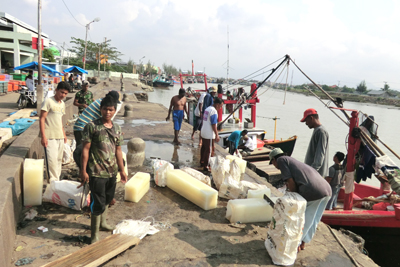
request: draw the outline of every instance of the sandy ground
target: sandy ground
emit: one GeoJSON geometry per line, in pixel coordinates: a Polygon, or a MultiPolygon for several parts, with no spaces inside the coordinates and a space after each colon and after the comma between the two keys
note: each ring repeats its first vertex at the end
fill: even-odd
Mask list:
{"type": "MultiPolygon", "coordinates": [[[[266,266],[274,266],[264,246],[268,223],[230,225],[229,221],[225,219],[227,200],[219,198],[217,209],[205,211],[185,199],[168,188],[159,188],[152,181],[150,190],[138,203],[124,202],[124,184],[118,184],[115,196],[117,202],[110,210],[109,222],[115,224],[124,219],[140,220],[146,218],[153,221],[162,231],[152,236],[147,236],[136,246],[129,249],[101,266],[266,266]]],[[[27,257],[36,258],[29,266],[41,266],[88,245],[84,242],[90,237],[90,214],[86,211],[76,211],[49,203],[36,207],[43,221],[31,221],[18,230],[13,257],[12,266],[19,259],[27,257]],[[40,226],[45,226],[50,230],[44,234],[36,229],[40,226]]],[[[187,123],[183,125],[180,137],[182,146],[172,146],[173,135],[172,122],[165,122],[167,111],[163,106],[144,102],[131,102],[134,107],[134,116],[130,118],[122,118],[123,108],[115,121],[123,126],[124,138],[127,142],[131,137],[139,137],[146,141],[146,160],[143,167],[135,169],[129,168],[130,176],[137,171],[151,172],[150,157],[158,157],[172,162],[176,168],[183,166],[199,166],[198,134],[194,142],[190,138],[192,128],[187,123]]],[[[300,252],[294,266],[354,266],[351,261],[325,224],[320,223],[315,237],[305,250],[300,252]]],[[[363,266],[377,266],[373,261],[359,251],[354,242],[340,232],[333,230],[358,262],[363,266]]],[[[71,179],[76,179],[76,165],[65,166],[64,174],[71,179]]],[[[249,170],[245,179],[260,183],[267,183],[249,170]]],[[[73,138],[71,126],[67,127],[68,138],[73,138]]],[[[109,235],[109,232],[101,232],[101,240],[109,235]]],[[[21,216],[30,208],[24,208],[21,216]]]]}

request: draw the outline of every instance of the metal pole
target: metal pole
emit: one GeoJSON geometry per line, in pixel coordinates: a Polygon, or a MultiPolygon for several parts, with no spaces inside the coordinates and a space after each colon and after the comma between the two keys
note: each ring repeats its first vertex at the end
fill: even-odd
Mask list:
{"type": "MultiPolygon", "coordinates": [[[[106,56],[104,53],[104,72],[106,68],[106,56]]],[[[106,46],[107,38],[108,37],[105,37],[104,46],[105,47],[106,46]]],[[[105,49],[102,50],[104,50],[103,53],[105,52],[105,49]]]]}
{"type": "Polygon", "coordinates": [[[62,50],[61,57],[61,65],[60,63],[61,67],[63,66],[63,62],[64,50],[65,42],[63,42],[62,50]]]}
{"type": "Polygon", "coordinates": [[[38,42],[37,46],[38,60],[38,84],[36,90],[37,88],[37,113],[40,114],[40,112],[43,100],[43,96],[42,75],[42,52],[41,54],[42,49],[41,40],[42,42],[41,35],[41,12],[42,4],[41,0],[38,0],[38,39],[37,37],[38,42]]]}
{"type": "Polygon", "coordinates": [[[83,69],[85,69],[86,61],[86,56],[87,46],[87,42],[88,28],[90,23],[86,25],[86,30],[85,43],[84,52],[83,65],[83,69]]]}
{"type": "Polygon", "coordinates": [[[98,61],[98,75],[100,79],[100,69],[101,55],[101,45],[99,42],[99,46],[98,61]]]}

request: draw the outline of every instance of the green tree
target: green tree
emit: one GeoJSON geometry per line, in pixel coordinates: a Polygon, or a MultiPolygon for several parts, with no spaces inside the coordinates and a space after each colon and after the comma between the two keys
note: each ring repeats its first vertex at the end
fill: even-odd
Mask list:
{"type": "MultiPolygon", "coordinates": [[[[111,47],[110,42],[96,43],[87,40],[86,51],[86,63],[94,63],[98,62],[99,45],[100,47],[100,51],[101,55],[105,55],[108,61],[113,61],[118,62],[123,54],[118,51],[116,47],[111,47]]],[[[77,55],[78,60],[82,61],[84,56],[85,44],[85,40],[78,38],[72,37],[70,42],[74,46],[69,50],[77,55]]]]}
{"type": "Polygon", "coordinates": [[[357,85],[356,91],[362,93],[368,92],[367,91],[368,89],[367,88],[365,80],[363,80],[363,82],[362,80],[358,86],[357,85]]]}
{"type": "Polygon", "coordinates": [[[383,88],[381,88],[382,91],[389,92],[389,89],[390,87],[386,82],[383,88]]]}
{"type": "Polygon", "coordinates": [[[52,51],[50,49],[46,48],[43,51],[43,55],[42,53],[43,58],[45,58],[49,60],[49,62],[55,62],[54,55],[52,51]]]}
{"type": "Polygon", "coordinates": [[[353,93],[355,90],[352,88],[350,88],[345,85],[342,87],[341,93],[342,92],[349,93],[353,93]]]}

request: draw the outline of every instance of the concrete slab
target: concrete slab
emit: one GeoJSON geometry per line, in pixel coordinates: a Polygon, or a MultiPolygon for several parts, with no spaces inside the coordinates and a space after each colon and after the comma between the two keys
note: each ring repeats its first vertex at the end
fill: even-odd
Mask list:
{"type": "MultiPolygon", "coordinates": [[[[145,237],[137,247],[130,249],[101,266],[274,266],[264,246],[268,223],[247,224],[239,227],[230,225],[229,221],[225,219],[227,200],[219,199],[217,209],[205,211],[169,189],[157,187],[152,181],[149,192],[138,203],[124,202],[124,185],[119,183],[116,190],[116,204],[110,208],[109,222],[114,224],[124,219],[148,220],[154,222],[161,231],[155,235],[145,237]]],[[[81,241],[83,236],[90,236],[88,212],[80,212],[46,203],[37,208],[40,216],[46,219],[45,221],[33,221],[17,231],[16,240],[12,249],[22,246],[22,250],[13,252],[12,259],[8,264],[13,265],[18,258],[30,257],[37,258],[30,266],[40,266],[77,250],[86,245],[81,241]],[[45,233],[37,231],[37,227],[42,225],[50,229],[45,233]]],[[[168,110],[160,104],[133,101],[134,117],[122,118],[123,111],[118,114],[115,122],[121,124],[126,141],[133,137],[139,137],[146,141],[146,159],[143,167],[128,170],[131,174],[139,171],[152,172],[150,156],[158,157],[171,161],[175,167],[188,166],[199,166],[199,151],[197,135],[194,141],[190,139],[192,127],[186,123],[183,124],[180,136],[181,146],[173,146],[173,129],[172,122],[164,122],[168,110]]],[[[315,238],[299,255],[294,266],[353,266],[352,262],[338,243],[327,226],[320,222],[315,238]]],[[[373,261],[359,251],[351,240],[339,232],[335,232],[361,266],[377,266],[373,261]]],[[[245,179],[258,183],[268,184],[265,180],[250,170],[246,170],[245,179]]],[[[103,239],[111,233],[101,231],[100,238],[103,239]]],[[[217,153],[224,153],[222,149],[217,148],[217,153]]]]}

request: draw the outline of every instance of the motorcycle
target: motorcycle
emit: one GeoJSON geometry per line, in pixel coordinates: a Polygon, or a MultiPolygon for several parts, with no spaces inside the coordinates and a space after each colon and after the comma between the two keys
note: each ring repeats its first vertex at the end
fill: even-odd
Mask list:
{"type": "Polygon", "coordinates": [[[35,108],[37,107],[37,103],[36,90],[34,91],[29,91],[27,87],[22,85],[19,85],[20,88],[19,89],[20,96],[17,102],[18,108],[18,109],[22,109],[28,107],[35,108]]]}

